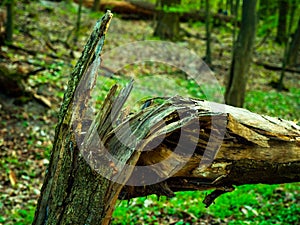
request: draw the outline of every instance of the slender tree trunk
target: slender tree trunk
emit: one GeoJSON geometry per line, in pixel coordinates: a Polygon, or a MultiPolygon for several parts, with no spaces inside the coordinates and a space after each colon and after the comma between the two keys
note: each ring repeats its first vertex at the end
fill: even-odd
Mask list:
{"type": "Polygon", "coordinates": [[[157,24],[154,32],[154,36],[160,37],[163,40],[170,40],[175,41],[179,39],[179,33],[180,25],[179,14],[175,12],[171,12],[163,11],[166,9],[167,11],[169,7],[179,5],[181,0],[160,0],[160,3],[161,9],[158,13],[157,17],[157,24]]]}
{"type": "Polygon", "coordinates": [[[280,44],[285,43],[287,36],[287,19],[289,7],[288,0],[278,0],[278,6],[279,12],[277,29],[276,42],[280,44]]]}
{"type": "Polygon", "coordinates": [[[290,47],[290,53],[288,63],[289,66],[293,66],[297,64],[297,59],[299,55],[300,45],[300,18],[298,21],[298,25],[295,33],[294,33],[292,41],[290,47]]]}
{"type": "MultiPolygon", "coordinates": [[[[297,27],[294,33],[289,35],[293,36],[292,37],[292,40],[290,45],[289,52],[288,66],[294,66],[298,64],[297,61],[299,55],[300,45],[300,19],[299,17],[297,27]]],[[[295,12],[297,12],[298,7],[297,2],[298,1],[294,0],[292,2],[291,17],[293,17],[295,16],[295,12]]],[[[291,30],[293,22],[289,25],[290,29],[291,30]]]]}
{"type": "Polygon", "coordinates": [[[242,10],[242,17],[241,26],[237,42],[234,49],[232,61],[225,95],[225,100],[227,104],[235,106],[242,107],[244,102],[247,81],[249,69],[252,57],[253,46],[254,42],[256,26],[256,0],[244,0],[242,10]]]}
{"type": "Polygon", "coordinates": [[[211,37],[210,20],[210,9],[209,0],[206,0],[206,5],[205,3],[206,9],[205,7],[206,17],[206,23],[205,21],[206,27],[206,56],[205,61],[208,65],[210,67],[212,66],[211,51],[211,37]]]}
{"type": "Polygon", "coordinates": [[[9,44],[11,44],[13,42],[13,38],[14,20],[14,0],[9,0],[6,4],[7,15],[6,24],[5,37],[5,41],[9,44]]]}
{"type": "Polygon", "coordinates": [[[260,0],[259,3],[259,8],[258,15],[260,19],[266,18],[268,15],[270,2],[272,1],[268,0],[260,0]]]}
{"type": "Polygon", "coordinates": [[[200,0],[200,10],[204,8],[205,1],[204,0],[200,0]]]}
{"type": "Polygon", "coordinates": [[[275,5],[277,5],[277,2],[273,0],[260,0],[259,3],[259,8],[258,15],[259,19],[263,19],[267,18],[275,13],[277,8],[279,8],[275,5]]]}
{"type": "MultiPolygon", "coordinates": [[[[282,69],[279,81],[278,82],[278,90],[280,91],[282,90],[284,86],[283,82],[285,74],[286,67],[289,65],[291,55],[294,50],[292,47],[296,47],[291,45],[293,43],[290,43],[290,39],[288,38],[286,38],[284,44],[284,53],[282,63],[282,69]]],[[[291,5],[295,7],[293,7],[291,8],[289,24],[288,28],[287,37],[289,37],[291,34],[292,26],[294,22],[294,18],[296,5],[294,1],[293,1],[291,5]]]]}
{"type": "Polygon", "coordinates": [[[78,10],[77,15],[76,25],[75,32],[74,43],[76,44],[78,40],[79,36],[79,34],[81,23],[81,18],[82,8],[83,0],[79,0],[78,10]]]}
{"type": "Polygon", "coordinates": [[[233,3],[234,1],[232,0],[232,15],[234,15],[235,16],[233,29],[232,30],[232,52],[234,52],[236,41],[236,34],[238,22],[238,12],[240,0],[236,0],[234,5],[233,3]]]}
{"type": "Polygon", "coordinates": [[[99,10],[100,6],[100,0],[94,0],[92,10],[93,11],[95,12],[99,10]]]}
{"type": "Polygon", "coordinates": [[[230,13],[231,15],[235,15],[236,14],[235,11],[235,5],[234,7],[235,3],[234,5],[234,0],[228,0],[228,4],[227,2],[229,9],[230,7],[230,13]]]}

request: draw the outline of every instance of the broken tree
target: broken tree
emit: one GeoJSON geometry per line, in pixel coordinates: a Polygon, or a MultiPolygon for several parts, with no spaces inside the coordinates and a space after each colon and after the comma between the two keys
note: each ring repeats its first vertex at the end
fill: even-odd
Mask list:
{"type": "Polygon", "coordinates": [[[41,192],[33,224],[109,224],[117,199],[125,199],[152,194],[173,196],[175,191],[216,189],[204,201],[207,206],[220,194],[233,190],[233,185],[264,183],[270,184],[300,181],[300,128],[292,122],[255,114],[243,109],[210,102],[179,97],[153,99],[153,104],[134,114],[126,114],[122,108],[132,88],[134,82],[130,82],[127,86],[118,92],[118,86],[113,86],[94,119],[89,110],[89,99],[97,77],[97,69],[101,63],[100,54],[112,14],[108,11],[96,25],[72,74],[62,104],[49,166],[41,192]]]}

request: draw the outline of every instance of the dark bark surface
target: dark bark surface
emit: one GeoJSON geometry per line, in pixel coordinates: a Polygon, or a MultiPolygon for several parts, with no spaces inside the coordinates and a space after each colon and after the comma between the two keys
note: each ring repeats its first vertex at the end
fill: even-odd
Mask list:
{"type": "Polygon", "coordinates": [[[298,25],[296,30],[294,34],[293,33],[293,38],[291,43],[290,45],[289,54],[288,65],[290,66],[294,66],[298,64],[297,61],[298,57],[299,59],[300,42],[300,18],[298,21],[298,25]]]}
{"type": "Polygon", "coordinates": [[[14,0],[11,0],[6,3],[6,5],[7,15],[5,31],[5,40],[7,43],[11,43],[13,42],[13,38],[14,20],[14,4],[15,6],[14,0]]]}
{"type": "Polygon", "coordinates": [[[98,11],[100,7],[100,0],[94,0],[92,10],[94,11],[98,11]]]}
{"type": "Polygon", "coordinates": [[[180,27],[179,22],[180,22],[179,17],[179,13],[174,12],[170,12],[164,11],[164,9],[168,9],[168,7],[175,6],[180,4],[180,0],[160,0],[160,5],[162,9],[162,10],[158,11],[157,14],[156,19],[156,23],[157,23],[155,28],[154,35],[155,36],[159,37],[164,40],[170,40],[174,41],[178,40],[179,36],[179,31],[180,27]]]}
{"type": "Polygon", "coordinates": [[[210,20],[210,7],[209,2],[210,1],[206,0],[206,18],[206,40],[206,56],[205,61],[208,65],[210,67],[212,66],[211,49],[211,37],[210,20]]]}
{"type": "Polygon", "coordinates": [[[16,70],[9,69],[5,64],[0,64],[0,92],[9,96],[18,97],[22,96],[26,92],[25,89],[25,83],[26,82],[22,81],[26,79],[25,74],[23,77],[21,73],[20,75],[16,70]]]}
{"type": "Polygon", "coordinates": [[[230,69],[226,90],[225,97],[226,104],[233,105],[233,106],[242,107],[244,102],[245,93],[248,76],[248,73],[251,62],[254,41],[256,29],[256,0],[250,0],[248,1],[244,0],[243,2],[241,26],[237,42],[234,49],[233,56],[230,69]]]}
{"type": "Polygon", "coordinates": [[[278,9],[279,13],[277,29],[276,42],[280,43],[285,43],[287,36],[287,20],[289,4],[288,5],[288,0],[278,0],[278,9]]]}
{"type": "MultiPolygon", "coordinates": [[[[106,218],[110,204],[106,201],[114,201],[114,199],[107,199],[108,195],[106,193],[111,182],[93,171],[79,152],[75,135],[74,129],[80,133],[81,129],[77,126],[75,122],[83,111],[78,109],[80,104],[74,105],[74,97],[75,91],[81,79],[94,80],[93,74],[89,77],[85,77],[91,74],[86,73],[89,67],[94,61],[99,59],[105,36],[112,14],[108,11],[105,16],[97,23],[73,72],[65,94],[59,117],[59,122],[56,128],[56,133],[48,169],[45,178],[37,208],[33,224],[98,224],[107,222],[111,219],[106,218]]],[[[93,86],[84,86],[87,94],[78,102],[84,104],[88,96],[89,91],[93,86]]],[[[90,84],[94,82],[87,82],[90,84]]]]}

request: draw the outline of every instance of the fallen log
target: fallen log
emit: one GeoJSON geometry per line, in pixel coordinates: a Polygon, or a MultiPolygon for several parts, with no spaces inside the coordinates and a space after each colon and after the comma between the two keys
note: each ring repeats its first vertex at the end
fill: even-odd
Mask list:
{"type": "Polygon", "coordinates": [[[219,194],[234,190],[233,185],[264,183],[270,184],[300,181],[300,128],[295,123],[276,118],[258,115],[247,110],[216,103],[176,96],[171,98],[152,99],[152,104],[147,101],[141,111],[133,114],[128,114],[126,110],[122,110],[134,84],[133,80],[119,92],[116,85],[112,87],[96,116],[92,114],[88,107],[91,93],[95,85],[101,60],[100,55],[112,14],[108,11],[96,25],[85,47],[82,55],[72,73],[60,112],[50,161],[41,193],[33,224],[109,224],[117,199],[125,199],[152,194],[173,196],[175,191],[216,189],[203,201],[208,207],[219,194]]]}
{"type": "MultiPolygon", "coordinates": [[[[300,182],[300,127],[292,122],[281,119],[256,114],[244,109],[207,101],[178,97],[160,99],[159,104],[154,104],[137,114],[122,118],[117,127],[111,128],[113,121],[109,121],[109,125],[103,125],[101,118],[111,118],[111,106],[122,108],[119,102],[108,99],[109,104],[104,107],[89,128],[84,144],[85,151],[94,156],[87,159],[92,167],[96,171],[103,175],[103,162],[99,167],[99,162],[106,161],[102,158],[107,156],[96,147],[101,145],[100,141],[104,139],[103,146],[116,158],[126,155],[128,159],[134,158],[136,163],[130,176],[127,174],[126,179],[122,176],[124,171],[128,170],[127,164],[133,162],[110,162],[109,166],[114,170],[113,180],[124,185],[119,195],[119,199],[127,199],[154,194],[172,197],[176,191],[216,189],[213,193],[205,198],[204,203],[208,206],[221,194],[234,190],[234,185],[253,184],[273,184],[295,182],[300,182]],[[101,127],[110,127],[105,138],[101,133],[101,127]],[[99,143],[94,143],[98,136],[104,137],[98,139],[99,143]],[[108,111],[102,110],[109,107],[108,111]]],[[[129,95],[132,84],[128,85],[126,97],[129,95]]],[[[115,86],[108,96],[112,96],[116,88],[115,86]]],[[[116,122],[118,117],[114,115],[116,122]]],[[[122,104],[126,103],[123,99],[122,104]]]]}
{"type": "MultiPolygon", "coordinates": [[[[137,20],[143,19],[144,20],[152,20],[158,11],[155,5],[149,2],[143,1],[130,0],[126,1],[121,1],[105,0],[100,2],[100,10],[103,11],[110,10],[114,13],[120,16],[122,19],[137,20]]],[[[180,13],[180,22],[196,21],[200,21],[205,22],[205,10],[194,10],[189,12],[180,13]]],[[[234,17],[232,16],[222,14],[218,13],[214,13],[212,17],[216,20],[227,22],[234,22],[234,17]]],[[[91,8],[93,7],[93,0],[84,0],[82,4],[86,7],[91,8]]],[[[78,0],[74,0],[74,2],[78,3],[78,0]]]]}
{"type": "MultiPolygon", "coordinates": [[[[257,65],[262,66],[266,69],[276,71],[282,71],[282,66],[280,66],[276,65],[263,62],[256,60],[254,60],[254,63],[257,65]]],[[[287,67],[286,69],[285,67],[285,71],[293,73],[300,74],[300,70],[295,67],[287,67]]]]}
{"type": "MultiPolygon", "coordinates": [[[[155,111],[157,107],[161,107],[170,113],[162,116],[164,123],[159,120],[159,124],[169,124],[163,128],[166,132],[159,133],[159,125],[153,125],[157,133],[151,134],[157,137],[148,136],[149,145],[163,134],[165,138],[158,146],[150,151],[143,149],[136,166],[148,166],[150,171],[145,171],[143,175],[135,176],[135,170],[129,179],[137,179],[143,183],[140,177],[146,177],[154,173],[162,181],[156,184],[141,186],[125,186],[120,197],[125,199],[152,194],[163,195],[172,197],[176,191],[215,189],[219,192],[233,191],[233,185],[254,184],[262,183],[269,184],[299,182],[300,178],[300,127],[293,123],[282,119],[259,115],[244,109],[198,100],[175,97],[168,100],[161,106],[153,106],[145,111],[155,111]],[[187,146],[195,148],[190,158],[186,156],[187,146]],[[180,143],[182,129],[186,134],[185,141],[180,143]],[[184,149],[179,153],[173,153],[179,144],[184,149]],[[203,158],[207,153],[211,158],[205,160],[208,164],[203,163],[203,158]],[[221,144],[214,147],[209,146],[211,141],[221,144]],[[216,128],[223,135],[218,134],[212,137],[216,128]],[[200,128],[195,134],[195,128],[198,124],[200,128]],[[178,115],[187,115],[182,117],[178,115]]],[[[214,200],[206,200],[208,205],[214,200]]],[[[146,143],[144,149],[149,149],[146,143]]],[[[143,114],[138,116],[142,118],[143,114]]]]}

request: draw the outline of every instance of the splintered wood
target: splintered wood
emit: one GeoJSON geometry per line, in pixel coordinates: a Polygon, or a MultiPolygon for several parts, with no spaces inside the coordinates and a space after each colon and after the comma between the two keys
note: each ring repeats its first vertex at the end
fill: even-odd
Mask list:
{"type": "Polygon", "coordinates": [[[299,145],[300,129],[295,123],[278,118],[259,115],[246,110],[216,103],[178,97],[167,99],[162,105],[154,105],[143,110],[137,117],[142,118],[154,111],[158,113],[158,107],[161,120],[154,124],[148,123],[149,132],[143,140],[143,144],[136,151],[142,152],[136,166],[147,167],[143,175],[134,172],[128,181],[139,180],[145,179],[145,185],[150,174],[155,173],[161,182],[141,187],[124,187],[121,197],[129,199],[138,196],[153,194],[172,196],[174,191],[216,189],[217,191],[204,201],[208,205],[221,193],[233,190],[233,185],[263,183],[270,184],[279,183],[296,182],[300,180],[300,149],[299,145]]]}

